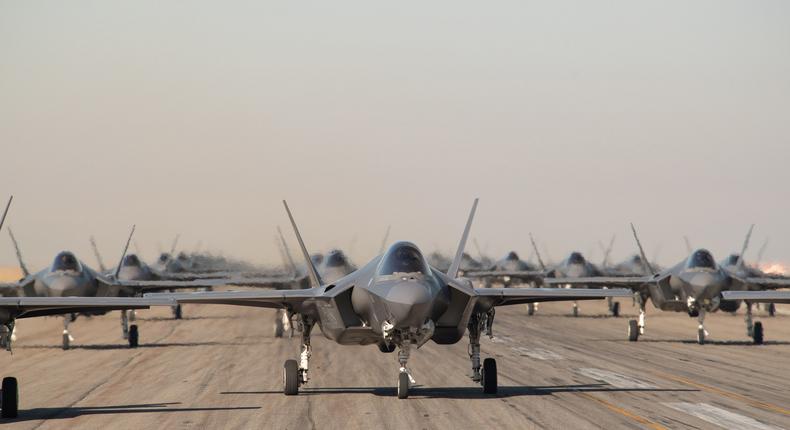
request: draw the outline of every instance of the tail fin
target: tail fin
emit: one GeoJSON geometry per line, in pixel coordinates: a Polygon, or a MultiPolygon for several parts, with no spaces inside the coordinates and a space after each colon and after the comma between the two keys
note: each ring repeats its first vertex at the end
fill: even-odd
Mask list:
{"type": "Polygon", "coordinates": [[[175,253],[179,239],[180,239],[180,233],[176,235],[172,243],[171,250],[170,248],[170,253],[171,257],[175,258],[175,253]]]}
{"type": "Polygon", "coordinates": [[[295,221],[288,206],[287,202],[283,199],[283,203],[293,228],[305,260],[312,287],[318,288],[323,284],[304,243],[295,221]]]}
{"type": "Polygon", "coordinates": [[[758,252],[756,261],[755,262],[756,267],[757,265],[758,267],[761,262],[763,257],[763,255],[769,243],[769,238],[767,237],[760,248],[758,252]]]}
{"type": "Polygon", "coordinates": [[[94,237],[92,235],[90,238],[90,243],[92,247],[95,256],[100,269],[102,272],[106,272],[107,270],[106,266],[105,266],[101,255],[99,251],[94,237]]]}
{"type": "Polygon", "coordinates": [[[119,275],[121,269],[131,241],[133,235],[136,227],[136,225],[133,225],[130,233],[121,256],[120,260],[115,271],[114,276],[117,279],[119,275]]]}
{"type": "Polygon", "coordinates": [[[14,246],[18,262],[21,269],[25,277],[30,275],[30,273],[24,262],[18,243],[12,231],[9,227],[8,232],[14,246]]]}
{"type": "Polygon", "coordinates": [[[687,236],[684,235],[683,237],[684,241],[687,251],[688,254],[691,254],[693,251],[693,249],[689,240],[687,236]]]}
{"type": "Polygon", "coordinates": [[[289,269],[294,277],[298,276],[297,275],[297,271],[296,266],[290,253],[289,248],[283,234],[279,226],[278,225],[277,229],[281,243],[282,251],[283,249],[284,256],[287,260],[286,262],[289,269]]]}
{"type": "Polygon", "coordinates": [[[1,230],[5,220],[11,204],[13,199],[13,194],[9,199],[6,206],[2,216],[2,218],[0,218],[0,230],[1,230]]]}
{"type": "Polygon", "coordinates": [[[653,268],[648,261],[645,253],[642,246],[633,223],[631,223],[630,226],[637,245],[639,250],[642,262],[644,268],[651,276],[656,274],[653,268]]]}
{"type": "Polygon", "coordinates": [[[466,243],[468,238],[471,227],[479,200],[477,197],[473,204],[463,233],[457,250],[454,258],[448,270],[447,275],[452,278],[456,278],[457,277],[466,243]]]}
{"type": "Polygon", "coordinates": [[[388,225],[387,229],[383,238],[381,244],[379,252],[379,255],[383,254],[386,248],[387,242],[390,234],[391,226],[392,225],[388,225]]]}
{"type": "Polygon", "coordinates": [[[602,267],[607,267],[609,262],[609,258],[611,253],[616,236],[616,235],[613,234],[610,240],[608,247],[603,247],[603,243],[599,242],[599,247],[601,247],[601,249],[604,255],[604,257],[602,261],[602,267]]]}
{"type": "Polygon", "coordinates": [[[538,260],[541,270],[545,271],[546,269],[546,265],[545,265],[537,246],[533,236],[531,232],[530,234],[530,238],[531,244],[534,250],[534,252],[538,260]]]}
{"type": "Polygon", "coordinates": [[[746,237],[742,246],[742,248],[738,258],[738,262],[737,265],[743,265],[745,260],[744,259],[744,254],[746,251],[748,247],[753,230],[753,229],[755,225],[753,224],[752,224],[749,229],[747,233],[746,237]]]}

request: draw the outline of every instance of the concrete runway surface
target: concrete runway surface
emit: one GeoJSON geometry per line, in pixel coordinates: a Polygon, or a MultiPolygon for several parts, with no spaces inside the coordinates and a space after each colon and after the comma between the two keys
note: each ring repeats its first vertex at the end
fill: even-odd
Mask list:
{"type": "MultiPolygon", "coordinates": [[[[483,338],[483,356],[497,358],[500,394],[489,398],[466,376],[469,369],[466,341],[448,347],[430,343],[413,353],[409,365],[418,384],[407,400],[397,400],[395,390],[398,366],[395,354],[383,354],[375,347],[342,347],[324,339],[316,329],[314,338],[311,381],[297,397],[282,395],[281,370],[285,359],[298,357],[298,339],[274,339],[271,310],[220,306],[184,306],[185,320],[171,321],[168,307],[138,312],[141,348],[130,350],[122,339],[118,312],[90,319],[81,318],[71,325],[75,348],[66,352],[60,349],[62,324],[59,318],[20,319],[14,353],[0,356],[4,376],[17,376],[20,384],[20,418],[0,423],[3,429],[139,429],[336,428],[351,429],[514,428],[601,429],[634,428],[717,428],[762,429],[790,428],[790,317],[782,315],[772,318],[756,313],[765,326],[766,345],[753,346],[745,335],[743,315],[715,314],[708,317],[709,345],[696,345],[696,320],[682,314],[648,310],[647,333],[637,344],[626,341],[627,318],[605,318],[605,302],[581,302],[582,317],[570,318],[570,303],[542,304],[535,317],[527,317],[524,305],[498,309],[493,340],[483,338]]],[[[637,313],[629,301],[622,301],[624,315],[637,313]]]]}

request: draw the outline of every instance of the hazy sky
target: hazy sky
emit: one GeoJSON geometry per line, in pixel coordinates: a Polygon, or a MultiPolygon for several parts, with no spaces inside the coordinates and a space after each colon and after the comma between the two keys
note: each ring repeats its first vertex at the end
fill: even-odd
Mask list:
{"type": "MultiPolygon", "coordinates": [[[[387,226],[392,224],[392,239],[408,239],[427,249],[454,249],[473,198],[482,198],[472,235],[496,257],[512,248],[528,256],[530,230],[556,260],[574,249],[602,258],[597,243],[617,234],[614,257],[624,257],[634,250],[627,223],[636,222],[649,255],[660,248],[660,260],[667,264],[684,256],[683,234],[719,258],[739,247],[749,223],[757,223],[752,258],[765,236],[771,236],[766,259],[790,261],[790,200],[790,1],[616,1],[384,2],[14,1],[0,0],[0,198],[13,192],[17,197],[9,219],[31,267],[46,266],[57,251],[69,248],[94,265],[87,236],[94,234],[108,261],[117,259],[130,225],[136,222],[143,257],[151,259],[180,232],[183,249],[202,247],[258,261],[280,260],[272,238],[277,225],[288,226],[280,200],[288,198],[309,248],[347,247],[359,263],[375,254],[387,226]]],[[[6,232],[0,236],[0,265],[16,265],[6,232]]]]}

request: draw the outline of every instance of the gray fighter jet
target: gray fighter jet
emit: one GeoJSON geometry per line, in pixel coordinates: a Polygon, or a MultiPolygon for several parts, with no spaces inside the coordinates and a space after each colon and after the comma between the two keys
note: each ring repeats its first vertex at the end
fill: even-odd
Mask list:
{"type": "MultiPolygon", "coordinates": [[[[7,297],[64,297],[68,296],[85,297],[129,297],[140,296],[146,292],[185,289],[211,288],[221,285],[239,285],[238,278],[219,278],[184,280],[171,280],[154,278],[144,279],[120,279],[121,272],[125,269],[132,270],[135,275],[126,272],[130,278],[145,273],[126,266],[122,263],[132,263],[136,258],[129,259],[130,255],[126,255],[134,231],[133,227],[125,246],[119,263],[114,272],[110,274],[104,274],[93,269],[79,260],[75,254],[69,251],[63,251],[57,254],[50,266],[35,273],[29,272],[23,260],[16,240],[9,230],[24,277],[16,283],[0,283],[0,291],[7,297]]],[[[121,324],[123,338],[128,340],[129,346],[133,348],[138,346],[139,338],[139,327],[135,324],[129,325],[129,314],[121,311],[121,324]]],[[[63,349],[68,349],[73,339],[69,330],[70,323],[74,321],[78,315],[93,316],[95,312],[74,313],[65,317],[62,338],[63,349]]],[[[280,282],[291,282],[276,278],[244,278],[243,285],[268,288],[276,288],[280,282]]]]}
{"type": "MultiPolygon", "coordinates": [[[[68,315],[84,313],[95,314],[108,312],[114,310],[145,309],[152,305],[172,305],[171,301],[166,299],[146,298],[88,297],[0,297],[0,346],[10,351],[12,334],[16,319],[56,315],[68,315]]],[[[19,397],[18,382],[16,378],[7,376],[2,379],[0,387],[0,417],[5,418],[14,418],[18,416],[19,397]]],[[[55,286],[63,291],[74,286],[71,281],[49,277],[55,286]]],[[[9,285],[5,283],[2,287],[4,291],[19,292],[18,284],[9,285]]],[[[13,197],[10,198],[0,221],[0,230],[3,225],[13,197]]],[[[117,287],[109,284],[106,288],[117,287]]]]}
{"type": "Polygon", "coordinates": [[[469,348],[473,380],[482,384],[484,393],[497,393],[497,367],[493,357],[480,361],[480,337],[483,332],[491,337],[496,306],[545,301],[596,299],[611,297],[630,297],[631,293],[623,289],[598,290],[511,288],[474,288],[470,280],[458,276],[462,256],[477,204],[475,200],[454,258],[448,271],[444,273],[430,266],[417,246],[410,242],[396,242],[382,255],[375,258],[358,270],[332,283],[323,282],[312,261],[288,207],[284,204],[306,262],[312,287],[301,290],[210,292],[163,294],[155,296],[175,299],[181,303],[217,304],[277,308],[283,308],[300,324],[302,341],[300,360],[286,360],[283,372],[284,394],[296,395],[300,386],[308,382],[309,359],[312,353],[310,338],[312,330],[317,323],[325,337],[343,345],[377,345],[382,352],[388,353],[398,349],[399,372],[397,393],[399,398],[406,398],[414,380],[407,366],[411,351],[430,341],[440,344],[453,344],[459,342],[468,330],[470,343],[469,348]]]}
{"type": "MultiPolygon", "coordinates": [[[[645,331],[645,306],[649,298],[656,308],[666,311],[686,312],[691,317],[696,317],[699,323],[697,335],[698,344],[703,344],[708,333],[704,326],[704,319],[707,313],[719,310],[733,313],[741,304],[741,300],[723,300],[722,292],[728,291],[768,290],[790,286],[790,280],[766,277],[743,277],[718,265],[709,251],[705,249],[698,249],[692,252],[689,257],[670,268],[657,272],[648,262],[633,225],[630,225],[642,259],[645,263],[645,271],[651,275],[636,277],[548,278],[543,281],[548,285],[585,285],[603,287],[626,287],[633,290],[640,306],[639,320],[629,320],[628,336],[630,341],[636,341],[645,331]]],[[[763,340],[763,327],[761,322],[753,322],[751,301],[746,301],[746,320],[747,334],[755,344],[761,344],[763,340]]],[[[749,242],[747,238],[739,255],[743,255],[749,242]]]]}

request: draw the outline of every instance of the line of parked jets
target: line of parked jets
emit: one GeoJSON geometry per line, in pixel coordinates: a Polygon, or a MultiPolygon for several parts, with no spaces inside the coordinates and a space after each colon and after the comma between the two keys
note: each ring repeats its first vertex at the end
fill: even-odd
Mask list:
{"type": "MultiPolygon", "coordinates": [[[[197,270],[184,259],[172,259],[176,244],[152,266],[147,265],[135,254],[128,254],[134,226],[115,268],[105,267],[95,241],[91,240],[100,268],[93,270],[68,251],[59,252],[50,266],[32,274],[24,264],[18,243],[10,232],[24,277],[18,282],[0,284],[0,344],[10,351],[17,319],[58,315],[64,318],[63,347],[68,350],[72,338],[67,326],[78,315],[95,315],[120,310],[122,334],[133,348],[139,344],[139,330],[136,324],[128,325],[136,310],[157,306],[171,306],[177,319],[181,316],[181,304],[213,304],[276,308],[275,335],[282,336],[286,331],[301,336],[300,355],[283,363],[283,394],[296,395],[309,380],[312,329],[317,325],[325,337],[341,345],[376,345],[383,354],[397,351],[397,398],[407,398],[415,379],[408,365],[411,352],[429,341],[439,344],[454,344],[467,337],[472,380],[481,385],[485,394],[497,393],[497,366],[494,358],[481,359],[481,336],[492,337],[496,306],[526,304],[529,315],[543,301],[572,301],[574,315],[579,315],[578,300],[609,299],[611,314],[619,316],[619,305],[614,298],[633,298],[641,310],[638,320],[629,321],[628,338],[635,342],[645,331],[645,307],[649,298],[658,310],[686,312],[699,320],[698,341],[703,344],[707,333],[703,325],[705,314],[719,310],[733,312],[745,301],[747,331],[757,344],[763,342],[763,325],[752,321],[752,304],[790,302],[790,292],[776,289],[790,286],[789,278],[768,276],[746,265],[742,257],[748,245],[751,227],[740,253],[718,264],[706,249],[693,250],[687,259],[670,268],[661,270],[649,263],[632,224],[639,255],[620,265],[598,267],[576,252],[554,266],[545,264],[532,239],[538,267],[521,260],[514,251],[487,267],[464,252],[478,203],[475,199],[453,259],[445,259],[436,253],[427,259],[415,243],[399,241],[387,246],[389,227],[378,256],[358,269],[340,249],[323,255],[309,253],[287,203],[283,202],[304,260],[303,268],[296,267],[281,230],[278,237],[287,273],[260,271],[245,272],[221,265],[210,270],[197,270]],[[258,287],[241,291],[211,291],[216,286],[258,287]],[[194,292],[174,292],[185,289],[202,290],[194,292]]],[[[17,378],[4,377],[0,394],[1,417],[17,417],[19,397],[17,378]]],[[[13,198],[9,199],[0,222],[2,228],[13,198]]]]}

